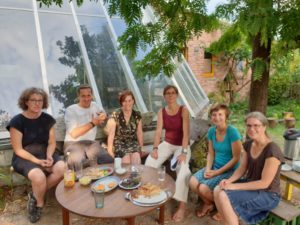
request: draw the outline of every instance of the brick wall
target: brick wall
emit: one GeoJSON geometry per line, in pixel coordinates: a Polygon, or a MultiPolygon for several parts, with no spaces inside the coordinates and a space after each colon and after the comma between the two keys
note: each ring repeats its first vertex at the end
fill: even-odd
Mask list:
{"type": "MultiPolygon", "coordinates": [[[[187,52],[187,60],[192,70],[199,82],[201,86],[207,94],[217,92],[218,88],[217,86],[218,82],[223,81],[224,77],[228,70],[228,66],[221,63],[218,56],[213,56],[213,60],[219,62],[214,64],[214,70],[212,75],[207,76],[204,70],[204,56],[205,48],[209,47],[212,42],[216,41],[220,38],[221,34],[221,30],[217,30],[210,33],[204,33],[199,37],[195,37],[189,41],[187,47],[188,47],[187,52]]],[[[250,70],[246,77],[242,76],[241,72],[239,73],[237,81],[238,82],[237,89],[238,89],[249,80],[251,75],[250,70]]],[[[245,98],[249,93],[250,83],[241,89],[243,90],[239,94],[241,98],[245,98]]]]}

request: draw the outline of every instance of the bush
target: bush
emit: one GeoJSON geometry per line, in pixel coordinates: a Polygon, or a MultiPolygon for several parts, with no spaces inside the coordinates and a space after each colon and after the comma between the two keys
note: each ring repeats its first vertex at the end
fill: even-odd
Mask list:
{"type": "Polygon", "coordinates": [[[284,75],[272,75],[270,79],[268,89],[268,105],[274,105],[279,104],[283,97],[287,95],[286,91],[288,90],[291,85],[291,80],[290,76],[284,75]]]}

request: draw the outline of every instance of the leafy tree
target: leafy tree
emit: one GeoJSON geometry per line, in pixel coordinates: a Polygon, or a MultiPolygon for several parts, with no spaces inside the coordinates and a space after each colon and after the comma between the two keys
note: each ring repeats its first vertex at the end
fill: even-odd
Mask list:
{"type": "Polygon", "coordinates": [[[221,17],[229,19],[246,35],[250,42],[252,47],[252,78],[249,103],[249,110],[252,111],[257,110],[265,113],[266,111],[268,92],[267,94],[270,73],[271,47],[275,40],[281,47],[283,51],[288,51],[289,49],[298,48],[300,43],[300,32],[297,28],[300,21],[300,0],[283,1],[265,0],[266,1],[254,0],[231,0],[228,4],[224,4],[218,7],[217,12],[218,17],[221,17]]]}
{"type": "MultiPolygon", "coordinates": [[[[156,76],[162,72],[166,75],[171,76],[174,69],[171,58],[180,59],[181,50],[192,36],[200,35],[204,31],[210,31],[216,28],[218,23],[215,15],[206,15],[206,9],[205,0],[199,0],[195,1],[189,0],[132,0],[128,1],[120,0],[103,0],[108,6],[110,15],[118,14],[124,19],[128,26],[126,32],[119,38],[120,46],[124,53],[135,57],[138,48],[144,48],[148,44],[152,46],[152,50],[148,53],[142,61],[138,62],[136,68],[140,75],[145,76],[145,75],[156,76]],[[154,9],[156,16],[156,21],[148,22],[144,24],[142,20],[142,11],[148,4],[154,9]]],[[[297,28],[300,23],[300,0],[230,0],[229,2],[218,7],[216,13],[217,18],[225,18],[231,21],[247,37],[250,42],[252,51],[252,78],[249,102],[249,111],[257,110],[262,112],[266,112],[267,100],[267,94],[269,80],[272,42],[276,40],[285,51],[299,47],[300,41],[300,30],[297,28]]],[[[40,2],[48,5],[52,3],[62,4],[63,0],[37,0],[40,2]]],[[[83,0],[76,0],[77,4],[82,4],[83,0]]],[[[227,40],[232,43],[235,40],[227,40]]]]}

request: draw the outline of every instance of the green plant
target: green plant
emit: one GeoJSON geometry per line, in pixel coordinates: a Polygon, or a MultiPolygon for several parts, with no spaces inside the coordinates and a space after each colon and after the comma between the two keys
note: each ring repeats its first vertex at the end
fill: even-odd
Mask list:
{"type": "Polygon", "coordinates": [[[286,90],[288,90],[290,85],[291,85],[291,80],[290,76],[284,75],[273,75],[270,80],[268,90],[268,105],[275,105],[279,103],[282,98],[288,94],[286,90]]]}

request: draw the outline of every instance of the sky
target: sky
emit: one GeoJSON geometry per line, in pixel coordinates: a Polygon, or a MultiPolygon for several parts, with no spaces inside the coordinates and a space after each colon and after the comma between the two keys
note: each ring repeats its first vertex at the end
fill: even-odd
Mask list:
{"type": "Polygon", "coordinates": [[[211,13],[215,10],[216,6],[222,3],[224,3],[227,1],[225,0],[209,0],[207,6],[209,7],[207,7],[209,15],[211,13]]]}

